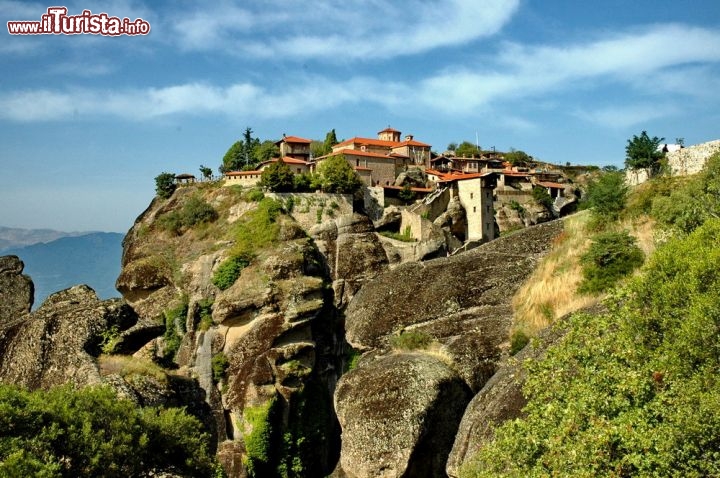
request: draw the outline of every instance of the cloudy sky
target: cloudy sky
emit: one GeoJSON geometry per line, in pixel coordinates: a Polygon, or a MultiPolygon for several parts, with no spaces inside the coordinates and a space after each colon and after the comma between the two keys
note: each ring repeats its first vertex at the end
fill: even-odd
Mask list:
{"type": "Polygon", "coordinates": [[[622,166],[627,138],[644,130],[673,142],[681,136],[688,145],[720,138],[720,0],[600,0],[592,2],[559,0],[339,0],[301,1],[289,0],[185,2],[115,0],[64,2],[70,15],[86,11],[148,21],[152,28],[148,36],[45,35],[21,36],[8,34],[6,21],[39,20],[52,4],[0,0],[3,33],[0,47],[0,226],[126,232],[154,195],[154,177],[162,171],[197,173],[200,163],[217,169],[226,150],[249,125],[260,139],[278,139],[285,133],[320,140],[334,127],[339,138],[370,136],[389,125],[443,151],[448,143],[479,139],[482,148],[521,149],[545,161],[622,166]]]}

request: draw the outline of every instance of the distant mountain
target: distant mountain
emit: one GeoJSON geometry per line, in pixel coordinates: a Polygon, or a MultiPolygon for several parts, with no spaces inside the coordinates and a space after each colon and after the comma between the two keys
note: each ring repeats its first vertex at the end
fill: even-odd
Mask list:
{"type": "Polygon", "coordinates": [[[74,237],[89,234],[91,232],[66,232],[49,229],[28,229],[12,228],[0,226],[0,253],[11,248],[17,248],[39,243],[46,243],[64,237],[74,237]]]}
{"type": "Polygon", "coordinates": [[[72,237],[65,237],[45,243],[35,244],[26,247],[5,249],[0,255],[17,255],[25,264],[24,273],[31,277],[35,285],[35,295],[34,308],[38,307],[50,294],[77,284],[86,284],[93,288],[101,299],[120,296],[113,285],[120,272],[123,233],[88,233],[84,235],[72,237]]]}

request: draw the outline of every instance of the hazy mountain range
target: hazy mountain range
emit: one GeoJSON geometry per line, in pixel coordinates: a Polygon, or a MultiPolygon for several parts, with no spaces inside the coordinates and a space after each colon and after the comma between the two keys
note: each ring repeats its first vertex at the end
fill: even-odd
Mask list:
{"type": "Polygon", "coordinates": [[[17,255],[25,264],[24,273],[31,277],[35,285],[35,299],[33,308],[37,308],[50,294],[77,284],[86,284],[93,288],[101,299],[120,296],[114,286],[120,270],[123,234],[99,232],[83,233],[67,233],[51,230],[31,230],[0,227],[0,255],[17,255]]]}

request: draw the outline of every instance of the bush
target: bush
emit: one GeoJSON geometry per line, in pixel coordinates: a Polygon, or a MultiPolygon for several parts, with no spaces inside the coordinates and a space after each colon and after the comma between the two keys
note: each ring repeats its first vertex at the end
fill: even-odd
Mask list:
{"type": "Polygon", "coordinates": [[[203,200],[197,197],[191,197],[183,207],[180,214],[180,218],[182,225],[189,228],[197,224],[214,221],[218,218],[218,214],[212,206],[203,200]]]}
{"type": "Polygon", "coordinates": [[[163,172],[155,178],[156,188],[156,192],[157,196],[163,199],[169,198],[173,193],[177,187],[175,183],[175,175],[171,173],[163,172]]]}
{"type": "Polygon", "coordinates": [[[348,163],[343,155],[336,155],[328,158],[322,161],[319,167],[319,174],[323,192],[347,194],[353,193],[362,187],[363,183],[357,174],[348,163]]]}
{"type": "Polygon", "coordinates": [[[212,357],[211,362],[213,374],[213,380],[215,383],[219,383],[225,378],[227,369],[229,366],[229,362],[226,356],[223,352],[219,352],[212,357]]]}
{"type": "Polygon", "coordinates": [[[158,220],[158,224],[160,228],[172,234],[176,235],[180,235],[182,228],[182,222],[181,215],[176,211],[171,211],[161,216],[158,220]]]}
{"type": "Polygon", "coordinates": [[[249,190],[246,195],[246,199],[249,201],[255,202],[259,202],[264,198],[264,194],[262,190],[253,188],[255,189],[253,189],[249,190]]]}
{"type": "Polygon", "coordinates": [[[606,291],[617,283],[622,278],[629,274],[644,262],[644,254],[636,244],[636,240],[625,231],[620,232],[607,232],[598,234],[593,237],[590,248],[581,258],[581,263],[583,267],[583,279],[579,286],[578,290],[582,293],[597,294],[606,291]]]}
{"type": "Polygon", "coordinates": [[[552,211],[553,202],[552,198],[548,192],[546,188],[537,186],[532,188],[532,194],[533,198],[538,205],[545,207],[548,211],[552,211]]]}
{"type": "Polygon", "coordinates": [[[213,325],[212,312],[213,299],[211,298],[209,299],[203,299],[198,302],[199,312],[199,319],[198,330],[203,331],[207,331],[213,325]]]}
{"type": "Polygon", "coordinates": [[[174,308],[164,311],[165,323],[165,331],[163,336],[164,342],[164,352],[163,356],[165,360],[165,365],[171,365],[181,344],[183,335],[186,331],[185,324],[188,308],[188,304],[185,299],[181,304],[174,308]]]}
{"type": "Polygon", "coordinates": [[[515,355],[519,352],[528,344],[530,339],[528,335],[522,331],[519,330],[514,332],[511,336],[510,351],[510,355],[515,355]]]}
{"type": "Polygon", "coordinates": [[[128,400],[120,398],[108,387],[88,388],[78,390],[65,386],[45,391],[28,392],[8,385],[0,385],[0,476],[30,476],[57,477],[104,476],[108,477],[161,475],[210,476],[215,463],[208,450],[209,436],[203,432],[199,421],[179,409],[138,408],[128,400]]]}
{"type": "Polygon", "coordinates": [[[623,173],[619,172],[604,172],[595,180],[589,182],[584,202],[584,206],[591,209],[594,216],[601,221],[613,221],[617,219],[624,208],[626,203],[628,191],[623,173]]]}
{"type": "Polygon", "coordinates": [[[559,325],[563,333],[541,360],[527,362],[527,379],[523,390],[529,401],[523,412],[523,418],[508,421],[496,428],[494,440],[483,447],[476,458],[465,465],[461,476],[565,476],[571,474],[589,476],[717,476],[720,469],[720,393],[718,339],[720,324],[720,246],[720,220],[711,219],[688,236],[673,239],[658,249],[641,276],[634,279],[607,302],[610,312],[600,315],[577,314],[559,325]]]}
{"type": "Polygon", "coordinates": [[[262,173],[259,185],[273,192],[289,192],[293,191],[294,185],[294,176],[289,166],[280,159],[276,162],[271,164],[264,169],[262,173]]]}
{"type": "Polygon", "coordinates": [[[390,342],[391,346],[394,348],[407,351],[427,348],[433,340],[431,336],[426,333],[419,331],[412,331],[406,332],[391,337],[390,342]]]}
{"type": "Polygon", "coordinates": [[[233,256],[224,261],[218,268],[212,277],[212,281],[215,286],[222,290],[225,290],[232,286],[240,275],[242,270],[249,265],[251,261],[249,256],[244,255],[240,255],[236,256],[233,256]]]}
{"type": "Polygon", "coordinates": [[[244,442],[247,454],[246,466],[249,476],[255,478],[275,476],[275,453],[278,448],[279,438],[276,431],[280,404],[275,396],[264,405],[252,407],[246,406],[243,412],[243,417],[253,430],[244,436],[244,442]]]}

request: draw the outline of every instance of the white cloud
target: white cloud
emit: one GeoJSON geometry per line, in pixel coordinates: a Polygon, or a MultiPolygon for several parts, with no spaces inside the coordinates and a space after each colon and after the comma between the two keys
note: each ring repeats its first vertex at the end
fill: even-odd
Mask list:
{"type": "Polygon", "coordinates": [[[644,124],[650,121],[671,116],[680,112],[680,108],[668,101],[655,103],[612,106],[605,107],[592,110],[578,110],[573,114],[583,120],[594,123],[607,128],[621,130],[625,130],[630,127],[644,124]]]}
{"type": "MultiPolygon", "coordinates": [[[[555,107],[590,121],[607,125],[631,125],[677,112],[676,105],[701,84],[718,85],[717,64],[720,60],[720,32],[672,24],[577,45],[561,46],[534,46],[506,45],[494,67],[484,66],[482,70],[461,69],[444,71],[412,82],[389,82],[362,76],[340,80],[317,76],[311,77],[290,72],[287,81],[271,87],[255,82],[242,82],[223,87],[199,82],[180,84],[166,87],[107,91],[93,90],[35,90],[11,92],[0,96],[0,118],[18,121],[53,120],[70,116],[108,115],[140,120],[175,114],[205,115],[218,113],[233,117],[244,115],[260,118],[281,118],[361,103],[377,105],[392,110],[415,114],[475,115],[493,107],[498,111],[517,99],[522,101],[554,99],[555,107]],[[639,94],[642,99],[629,106],[595,106],[601,98],[608,104],[622,104],[621,95],[639,94]],[[587,104],[566,104],[566,96],[586,98],[587,104]],[[652,109],[658,98],[667,106],[661,114],[652,109]],[[703,74],[684,75],[688,71],[703,74]],[[673,98],[667,100],[668,92],[672,92],[673,98]]],[[[532,128],[533,124],[524,118],[508,122],[509,127],[532,128]]]]}
{"type": "Polygon", "coordinates": [[[181,47],[191,50],[213,50],[219,48],[236,53],[262,57],[275,57],[304,59],[313,58],[329,61],[364,59],[384,59],[424,52],[440,47],[460,44],[479,38],[494,35],[509,21],[518,8],[519,0],[408,0],[401,3],[360,0],[325,0],[313,3],[311,8],[306,2],[262,1],[244,2],[241,7],[233,3],[219,2],[213,6],[205,5],[193,12],[178,12],[172,23],[181,47]]]}

